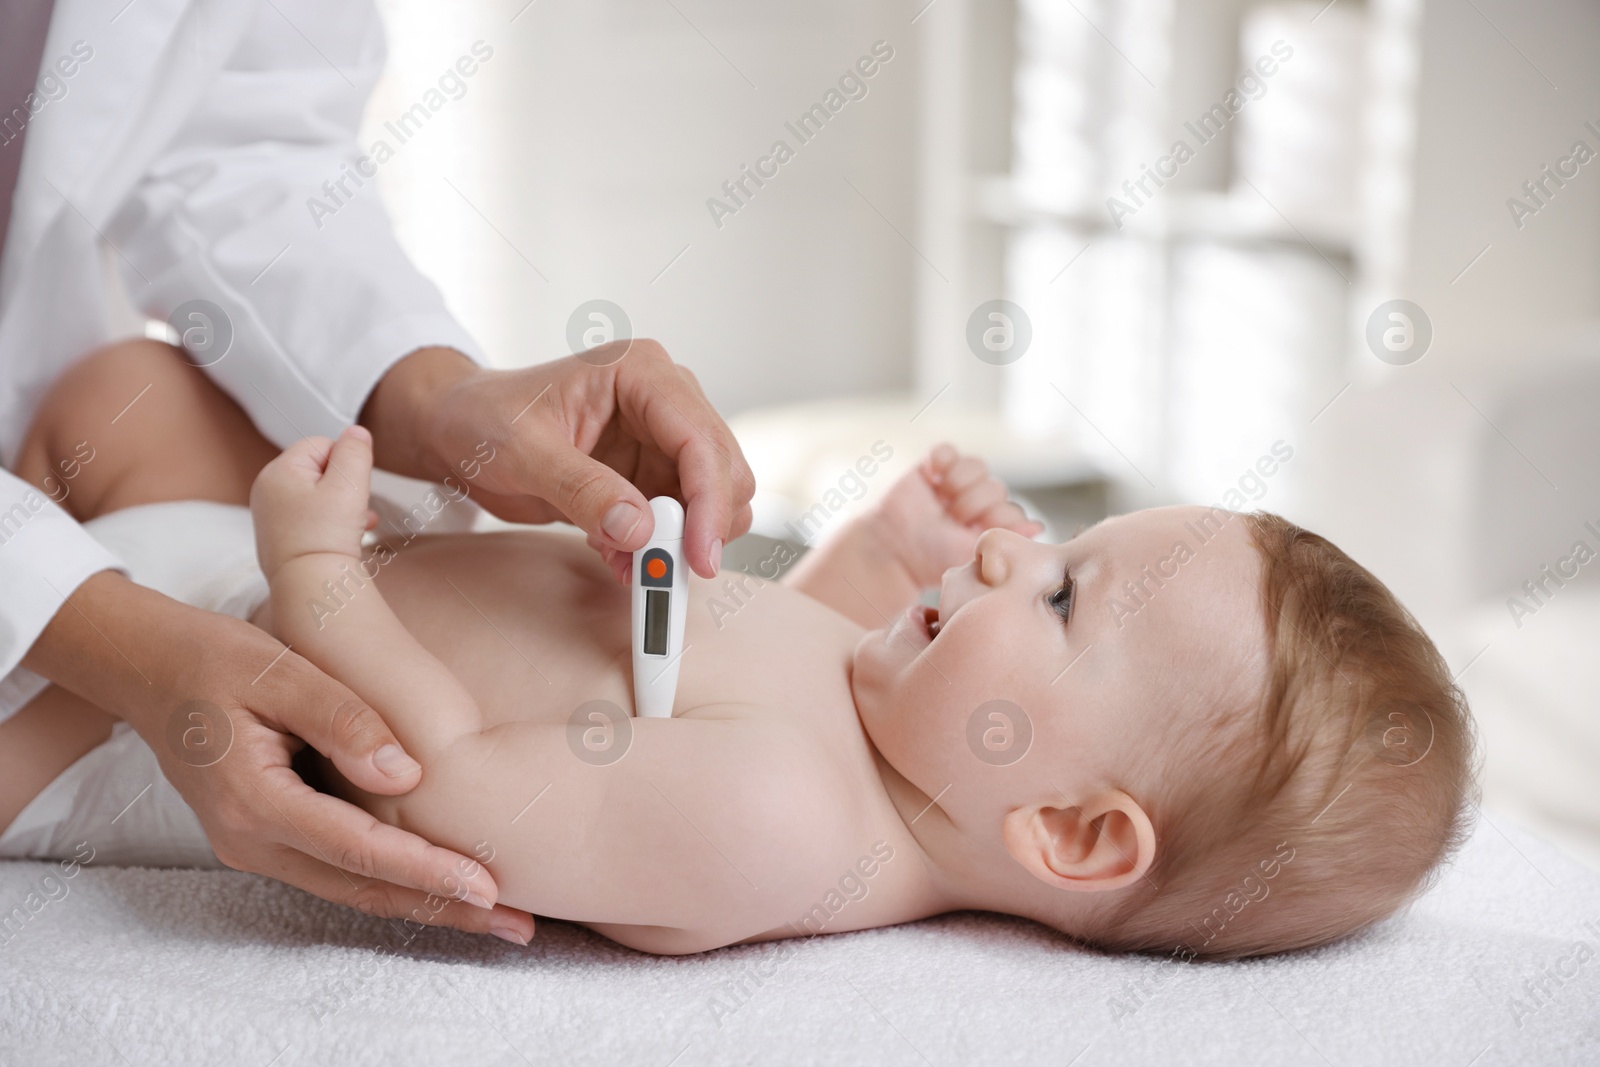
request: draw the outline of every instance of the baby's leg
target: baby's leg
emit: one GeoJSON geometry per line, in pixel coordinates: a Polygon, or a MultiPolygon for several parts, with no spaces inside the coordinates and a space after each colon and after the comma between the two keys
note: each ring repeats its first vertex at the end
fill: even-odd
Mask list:
{"type": "Polygon", "coordinates": [[[279,451],[258,432],[241,409],[173,346],[143,339],[114,343],[85,356],[58,379],[41,403],[18,455],[14,472],[39,488],[80,521],[133,505],[179,500],[204,500],[246,506],[253,478],[279,451]]]}
{"type": "MultiPolygon", "coordinates": [[[[75,364],[50,388],[21,446],[15,471],[81,521],[136,504],[191,499],[246,505],[252,478],[277,453],[232,401],[169,345],[132,339],[99,349],[75,364]]],[[[106,711],[53,685],[0,725],[0,832],[58,774],[109,737],[115,720],[106,711]]]]}

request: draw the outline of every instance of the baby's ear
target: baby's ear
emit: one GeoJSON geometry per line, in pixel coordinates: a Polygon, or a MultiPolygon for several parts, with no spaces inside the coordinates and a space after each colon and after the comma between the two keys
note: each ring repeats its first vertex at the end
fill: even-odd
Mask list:
{"type": "Polygon", "coordinates": [[[1124,888],[1145,875],[1155,859],[1156,841],[1152,823],[1138,802],[1121,790],[1110,790],[1082,798],[1075,805],[1034,804],[1014,809],[1003,819],[1002,836],[1008,851],[1029,872],[1046,883],[1065,890],[1093,892],[1124,888]]]}

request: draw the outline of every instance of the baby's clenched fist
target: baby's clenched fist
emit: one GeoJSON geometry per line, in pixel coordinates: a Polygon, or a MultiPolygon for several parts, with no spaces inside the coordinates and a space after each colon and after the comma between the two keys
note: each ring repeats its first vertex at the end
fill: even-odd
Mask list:
{"type": "Polygon", "coordinates": [[[330,552],[359,558],[363,532],[368,528],[368,504],[372,458],[371,436],[365,428],[352,425],[335,442],[323,437],[309,437],[294,443],[261,471],[251,488],[250,505],[255,525],[258,559],[268,579],[288,560],[311,553],[330,552]]]}
{"type": "Polygon", "coordinates": [[[1044,530],[1041,523],[1027,518],[1021,507],[1009,499],[1006,485],[991,474],[982,459],[962,455],[950,444],[939,444],[912,470],[899,479],[876,506],[870,518],[880,538],[899,556],[913,579],[924,587],[937,584],[946,569],[971,560],[979,535],[997,526],[1031,538],[1044,530]]]}

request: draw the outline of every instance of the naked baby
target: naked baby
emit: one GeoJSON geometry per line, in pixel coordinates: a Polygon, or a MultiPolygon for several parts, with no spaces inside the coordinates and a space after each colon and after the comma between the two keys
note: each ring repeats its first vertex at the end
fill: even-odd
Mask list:
{"type": "Polygon", "coordinates": [[[424,770],[420,786],[402,797],[363,794],[322,761],[326,787],[392,824],[486,862],[505,905],[582,924],[636,949],[663,954],[882,926],[967,908],[1026,916],[1097,947],[1220,959],[1321,944],[1383,919],[1416,893],[1459,836],[1470,776],[1470,720],[1435,647],[1384,586],[1330,543],[1275,516],[1199,507],[1158,508],[1107,519],[1061,544],[1047,544],[979,461],[942,445],[782,577],[691,578],[689,619],[673,718],[633,718],[628,594],[580,538],[553,531],[469,533],[365,545],[371,441],[359,427],[339,437],[301,440],[262,468],[249,495],[260,563],[271,593],[252,618],[377,708],[424,770]]]}

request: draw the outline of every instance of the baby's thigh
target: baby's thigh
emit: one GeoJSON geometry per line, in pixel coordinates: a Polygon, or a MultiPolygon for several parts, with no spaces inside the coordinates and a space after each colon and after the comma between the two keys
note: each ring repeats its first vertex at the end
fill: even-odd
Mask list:
{"type": "Polygon", "coordinates": [[[40,405],[19,453],[15,472],[58,502],[80,521],[137,504],[191,499],[245,505],[254,476],[278,451],[260,435],[243,411],[204,374],[170,345],[139,338],[104,346],[75,363],[55,382],[40,405]]]}
{"type": "Polygon", "coordinates": [[[0,832],[4,831],[29,802],[73,763],[109,738],[115,719],[96,706],[53,684],[0,725],[0,832]]]}

